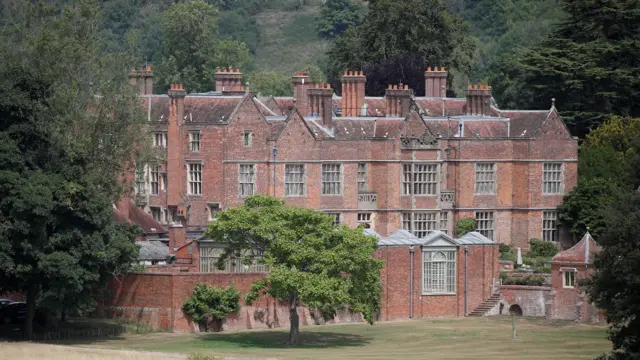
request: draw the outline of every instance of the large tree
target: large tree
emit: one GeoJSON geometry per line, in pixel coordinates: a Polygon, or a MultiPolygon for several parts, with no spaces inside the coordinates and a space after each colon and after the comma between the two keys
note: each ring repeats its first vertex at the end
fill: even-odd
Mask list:
{"type": "Polygon", "coordinates": [[[136,258],[138,250],[133,241],[137,233],[134,227],[113,223],[112,205],[124,189],[120,176],[126,172],[137,143],[142,145],[140,124],[144,121],[135,91],[126,81],[126,69],[132,65],[124,54],[103,54],[104,42],[100,34],[100,5],[97,1],[81,0],[61,7],[44,2],[21,2],[11,11],[11,21],[0,34],[0,224],[0,289],[25,293],[27,300],[26,334],[30,337],[36,304],[60,311],[91,307],[92,298],[111,277],[126,270],[136,258]]]}
{"type": "Polygon", "coordinates": [[[244,43],[234,40],[219,40],[217,35],[218,27],[218,9],[200,0],[189,2],[172,4],[159,18],[163,29],[164,36],[158,56],[159,60],[156,65],[157,83],[158,90],[166,90],[171,83],[183,83],[187,91],[212,91],[215,83],[214,75],[217,67],[229,67],[242,68],[250,62],[249,50],[244,43]]]}
{"type": "Polygon", "coordinates": [[[587,282],[587,290],[591,298],[599,308],[603,309],[611,329],[609,337],[613,344],[613,353],[606,358],[613,360],[632,359],[640,359],[640,316],[640,279],[637,275],[640,271],[640,193],[635,192],[622,192],[611,205],[604,209],[604,218],[607,226],[602,233],[596,240],[603,250],[595,259],[596,274],[587,282]]]}
{"type": "Polygon", "coordinates": [[[231,256],[250,262],[263,260],[270,270],[265,278],[255,283],[245,301],[250,304],[264,294],[288,303],[290,310],[290,327],[289,342],[293,344],[299,343],[299,319],[297,308],[302,305],[334,309],[339,306],[346,306],[352,311],[361,312],[367,321],[373,324],[375,313],[380,309],[380,271],[382,263],[371,256],[376,249],[377,239],[363,234],[362,230],[336,226],[332,217],[314,210],[285,206],[282,201],[266,196],[254,196],[246,199],[244,205],[229,209],[219,214],[217,221],[211,224],[206,234],[217,242],[227,246],[219,261],[219,267],[231,256]]]}
{"type": "Polygon", "coordinates": [[[372,80],[367,81],[367,93],[381,95],[388,84],[395,84],[402,82],[408,85],[419,93],[424,92],[424,81],[422,76],[415,76],[416,72],[423,73],[425,66],[446,66],[465,74],[469,73],[474,44],[469,36],[468,27],[459,16],[448,12],[444,4],[439,0],[377,0],[370,2],[369,11],[360,26],[349,28],[341,37],[336,40],[328,52],[329,62],[329,78],[336,88],[340,75],[346,70],[364,70],[367,76],[371,76],[372,80]],[[398,71],[389,71],[392,64],[399,66],[398,71]]]}
{"type": "Polygon", "coordinates": [[[323,4],[319,19],[317,21],[318,32],[323,36],[330,39],[340,35],[349,27],[359,25],[360,21],[361,21],[362,11],[352,0],[328,0],[323,4]]]}
{"type": "Polygon", "coordinates": [[[579,152],[578,173],[578,184],[564,199],[563,203],[559,207],[559,220],[568,227],[570,231],[579,236],[585,232],[588,227],[597,238],[605,229],[607,224],[603,217],[602,208],[608,206],[615,198],[617,190],[628,191],[636,189],[640,186],[640,119],[614,116],[597,129],[588,135],[579,152]]]}
{"type": "Polygon", "coordinates": [[[501,71],[495,79],[495,91],[502,103],[531,108],[546,108],[553,98],[574,135],[583,137],[592,129],[598,126],[611,114],[627,116],[640,116],[640,32],[640,13],[637,0],[562,0],[562,7],[568,16],[547,39],[539,45],[523,49],[512,56],[507,56],[501,71]]]}

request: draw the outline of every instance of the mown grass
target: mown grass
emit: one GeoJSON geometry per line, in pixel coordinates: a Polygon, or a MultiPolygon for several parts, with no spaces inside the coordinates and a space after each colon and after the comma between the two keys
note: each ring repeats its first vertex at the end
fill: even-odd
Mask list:
{"type": "Polygon", "coordinates": [[[507,317],[419,320],[401,322],[379,323],[372,326],[365,324],[351,324],[302,327],[302,345],[294,348],[286,344],[287,330],[229,332],[210,334],[156,334],[127,336],[124,340],[107,340],[102,346],[151,351],[209,354],[219,356],[237,356],[257,358],[300,359],[401,359],[412,358],[455,359],[591,359],[610,350],[611,344],[606,338],[606,327],[565,322],[550,322],[542,319],[516,318],[517,339],[512,338],[511,319],[507,317]]]}

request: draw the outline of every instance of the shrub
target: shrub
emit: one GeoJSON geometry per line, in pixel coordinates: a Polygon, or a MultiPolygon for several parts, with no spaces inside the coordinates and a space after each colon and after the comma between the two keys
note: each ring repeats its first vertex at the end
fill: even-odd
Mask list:
{"type": "Polygon", "coordinates": [[[465,218],[460,220],[456,223],[455,228],[456,236],[460,237],[470,232],[472,232],[476,230],[476,223],[474,219],[472,218],[465,218]]]}
{"type": "Polygon", "coordinates": [[[214,320],[218,329],[222,319],[223,319],[229,314],[238,311],[240,307],[239,301],[240,295],[234,285],[224,288],[213,287],[203,283],[200,283],[195,286],[192,296],[186,300],[182,307],[184,311],[191,319],[204,327],[205,331],[208,331],[208,322],[214,320]]]}
{"type": "Polygon", "coordinates": [[[504,277],[502,283],[504,285],[514,285],[535,286],[543,286],[545,283],[545,279],[542,277],[529,276],[525,277],[504,277]]]}
{"type": "Polygon", "coordinates": [[[499,247],[500,257],[501,260],[505,260],[516,261],[516,254],[514,250],[510,245],[500,243],[499,247]]]}
{"type": "Polygon", "coordinates": [[[201,353],[191,353],[187,359],[188,360],[220,360],[224,359],[222,357],[218,357],[213,355],[209,355],[201,353]]]}
{"type": "Polygon", "coordinates": [[[548,274],[550,274],[552,270],[550,265],[548,265],[546,266],[540,267],[536,269],[535,268],[535,273],[548,274]]]}
{"type": "Polygon", "coordinates": [[[538,239],[531,239],[529,243],[530,245],[530,255],[534,257],[544,257],[551,258],[556,255],[558,251],[557,247],[554,243],[542,241],[538,239]]]}

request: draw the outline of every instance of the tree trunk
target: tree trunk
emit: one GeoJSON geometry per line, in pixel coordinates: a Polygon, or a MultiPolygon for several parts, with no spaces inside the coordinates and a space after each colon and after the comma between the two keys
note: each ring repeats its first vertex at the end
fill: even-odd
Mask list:
{"type": "Polygon", "coordinates": [[[61,313],[61,323],[64,323],[66,320],[66,309],[63,309],[61,313]]]}
{"type": "Polygon", "coordinates": [[[36,302],[38,295],[39,290],[37,285],[31,285],[27,291],[26,308],[27,312],[26,313],[24,328],[25,336],[27,340],[31,340],[33,337],[33,326],[35,314],[36,306],[36,302]]]}
{"type": "Polygon", "coordinates": [[[290,299],[290,327],[289,340],[289,344],[294,345],[299,344],[299,339],[300,335],[299,330],[299,317],[297,312],[297,308],[298,302],[297,293],[294,293],[290,299]]]}

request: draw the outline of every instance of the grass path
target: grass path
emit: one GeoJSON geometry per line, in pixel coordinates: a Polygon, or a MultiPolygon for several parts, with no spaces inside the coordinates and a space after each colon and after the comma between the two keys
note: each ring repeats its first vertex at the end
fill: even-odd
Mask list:
{"type": "Polygon", "coordinates": [[[512,339],[510,317],[492,317],[490,318],[437,319],[382,323],[371,326],[364,324],[345,324],[302,328],[303,346],[292,348],[283,343],[287,335],[286,330],[228,332],[212,334],[163,334],[133,335],[123,339],[105,341],[98,346],[113,348],[182,353],[201,352],[216,355],[264,358],[291,359],[415,359],[420,358],[445,359],[591,359],[610,350],[611,344],[606,338],[606,327],[565,322],[551,322],[541,319],[520,318],[516,320],[517,339],[512,339]]]}

